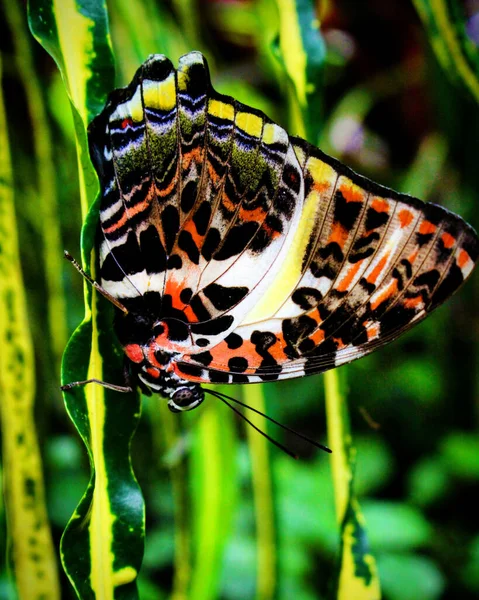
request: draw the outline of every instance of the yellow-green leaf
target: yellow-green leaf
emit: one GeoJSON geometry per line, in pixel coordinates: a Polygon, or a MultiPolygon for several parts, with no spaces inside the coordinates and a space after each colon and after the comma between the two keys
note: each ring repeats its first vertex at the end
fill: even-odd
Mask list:
{"type": "MultiPolygon", "coordinates": [[[[131,467],[130,445],[140,414],[139,396],[135,393],[119,394],[95,384],[75,388],[65,394],[65,405],[86,446],[90,457],[91,475],[89,485],[63,535],[61,549],[63,565],[79,598],[94,597],[105,599],[137,597],[136,580],[143,556],[144,528],[144,508],[142,496],[131,467]]],[[[108,92],[113,88],[114,73],[105,2],[98,0],[31,0],[29,7],[30,26],[35,36],[52,55],[60,69],[70,97],[75,127],[79,169],[81,208],[84,217],[89,207],[82,233],[82,256],[86,268],[94,278],[96,261],[94,246],[98,220],[98,202],[92,202],[98,193],[98,180],[89,158],[86,130],[87,123],[103,106],[108,92]]],[[[62,366],[62,384],[91,378],[121,384],[123,380],[120,352],[116,349],[112,325],[113,316],[110,305],[87,286],[85,290],[85,318],[68,343],[62,366]]]]}
{"type": "Polygon", "coordinates": [[[340,390],[338,371],[328,371],[325,375],[326,408],[328,425],[328,441],[333,452],[331,457],[337,520],[341,528],[341,549],[339,561],[339,572],[335,588],[337,600],[379,600],[381,596],[380,587],[376,565],[368,544],[364,520],[353,488],[354,478],[355,452],[350,433],[348,412],[345,399],[340,390]]]}
{"type": "MultiPolygon", "coordinates": [[[[337,518],[341,529],[341,547],[338,578],[334,588],[337,600],[378,600],[381,594],[374,557],[369,552],[363,517],[353,491],[354,453],[349,428],[347,406],[339,388],[338,374],[335,370],[325,373],[326,406],[329,444],[333,452],[331,459],[333,476],[337,518]]],[[[319,30],[319,22],[316,18],[311,0],[276,0],[280,17],[280,34],[278,47],[281,58],[294,89],[293,99],[300,109],[293,116],[300,119],[296,126],[299,133],[309,138],[310,142],[315,143],[319,134],[320,120],[316,112],[315,97],[321,82],[320,78],[324,54],[324,47],[319,30]]]]}
{"type": "Polygon", "coordinates": [[[233,427],[233,413],[213,397],[208,397],[204,404],[194,432],[191,454],[190,474],[193,523],[193,567],[189,600],[213,600],[218,597],[223,551],[231,529],[232,518],[236,507],[237,494],[236,485],[236,439],[233,427]]]}
{"type": "Polygon", "coordinates": [[[11,164],[6,126],[8,122],[4,107],[2,89],[0,85],[0,344],[2,349],[0,356],[0,411],[2,427],[3,486],[6,502],[10,555],[18,592],[21,598],[60,598],[56,561],[46,512],[41,458],[34,419],[35,369],[32,342],[28,320],[25,290],[22,279],[17,234],[11,164]]]}
{"type": "Polygon", "coordinates": [[[468,90],[475,100],[479,102],[479,54],[477,45],[468,35],[466,17],[464,3],[457,0],[413,0],[415,6],[428,34],[432,46],[441,65],[451,78],[459,83],[468,90]]]}
{"type": "Polygon", "coordinates": [[[36,212],[42,235],[46,282],[48,290],[48,321],[51,344],[55,360],[54,369],[58,371],[62,354],[67,340],[65,299],[62,280],[59,276],[62,270],[62,249],[60,226],[58,216],[58,206],[54,152],[43,93],[38,75],[33,64],[31,46],[34,42],[28,34],[26,23],[26,17],[18,3],[10,2],[5,4],[5,12],[11,30],[15,49],[15,60],[26,94],[28,109],[32,125],[31,129],[35,154],[36,172],[38,193],[36,199],[36,212]]]}

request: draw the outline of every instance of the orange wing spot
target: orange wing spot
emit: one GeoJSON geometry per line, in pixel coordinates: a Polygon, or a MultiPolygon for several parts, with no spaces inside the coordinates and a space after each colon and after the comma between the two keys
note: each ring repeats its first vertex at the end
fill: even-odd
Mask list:
{"type": "Polygon", "coordinates": [[[333,337],[333,341],[335,342],[337,346],[337,350],[340,350],[346,347],[346,343],[345,345],[341,338],[337,338],[333,337]]]}
{"type": "Polygon", "coordinates": [[[437,228],[434,224],[428,221],[423,221],[420,225],[419,229],[419,233],[422,234],[430,234],[435,232],[437,228]]]}
{"type": "Polygon", "coordinates": [[[181,155],[182,167],[182,171],[187,171],[189,168],[192,161],[196,162],[198,164],[202,164],[203,160],[204,153],[202,148],[198,147],[188,152],[186,152],[181,155]]]}
{"type": "Polygon", "coordinates": [[[176,188],[178,181],[177,177],[175,176],[170,183],[166,188],[160,188],[156,185],[156,191],[158,196],[161,197],[165,197],[171,194],[172,191],[176,188]]]}
{"type": "Polygon", "coordinates": [[[411,265],[416,261],[418,254],[419,253],[417,249],[409,256],[408,260],[411,265]]]}
{"type": "Polygon", "coordinates": [[[335,242],[339,245],[341,249],[343,248],[345,243],[348,238],[348,231],[339,223],[333,223],[332,230],[330,236],[327,243],[335,242]]]}
{"type": "Polygon", "coordinates": [[[136,363],[141,363],[144,358],[143,352],[141,346],[137,344],[130,344],[126,346],[125,345],[124,350],[128,358],[132,361],[136,363]]]}
{"type": "Polygon", "coordinates": [[[371,208],[380,213],[389,211],[389,205],[387,201],[385,199],[381,198],[374,198],[371,204],[371,208]]]}
{"type": "Polygon", "coordinates": [[[167,279],[164,291],[165,296],[167,294],[171,296],[172,307],[180,310],[184,310],[185,305],[180,299],[180,293],[183,288],[182,282],[175,281],[174,279],[167,279]]]}
{"type": "Polygon", "coordinates": [[[422,296],[416,296],[416,297],[404,299],[403,306],[408,309],[415,308],[416,308],[420,305],[423,304],[423,300],[422,296]]]}
{"type": "Polygon", "coordinates": [[[325,333],[323,329],[318,328],[309,338],[313,341],[316,346],[320,344],[324,341],[325,337],[325,333]]]}
{"type": "Polygon", "coordinates": [[[402,229],[408,226],[412,221],[414,217],[414,215],[408,210],[403,209],[405,210],[400,211],[398,215],[400,221],[400,225],[402,229]]]}
{"type": "Polygon", "coordinates": [[[233,352],[234,355],[238,354],[245,357],[247,359],[249,368],[254,368],[258,367],[262,359],[257,353],[255,345],[248,340],[245,340],[242,345],[241,348],[233,352]]]}
{"type": "MultiPolygon", "coordinates": [[[[169,363],[173,366],[170,370],[177,374],[180,377],[185,379],[189,381],[201,383],[209,383],[209,379],[191,375],[192,374],[182,372],[180,366],[176,363],[169,363]]],[[[191,362],[191,357],[185,357],[185,362],[191,362]]]]}
{"type": "Polygon", "coordinates": [[[361,260],[356,263],[350,266],[346,274],[337,287],[337,291],[342,292],[347,291],[352,282],[354,278],[361,266],[362,260],[361,260]]]}
{"type": "Polygon", "coordinates": [[[373,340],[377,338],[379,334],[379,324],[377,323],[372,322],[368,322],[363,324],[366,326],[366,332],[368,340],[369,341],[373,340]]]}
{"type": "Polygon", "coordinates": [[[381,292],[373,302],[371,302],[371,309],[374,310],[385,301],[390,298],[396,293],[397,289],[397,280],[393,279],[383,292],[381,292]]]}
{"type": "Polygon", "coordinates": [[[324,181],[315,181],[313,185],[313,190],[320,194],[320,195],[325,193],[326,192],[330,193],[331,189],[331,183],[328,179],[324,181]]]}
{"type": "Polygon", "coordinates": [[[233,212],[236,210],[236,206],[234,203],[225,192],[224,192],[221,199],[221,203],[228,212],[233,212]]]}
{"type": "Polygon", "coordinates": [[[365,196],[363,191],[357,188],[346,184],[340,186],[339,190],[342,194],[346,201],[347,202],[360,202],[364,201],[365,196]]]}
{"type": "Polygon", "coordinates": [[[209,177],[212,182],[216,183],[220,178],[218,174],[213,166],[209,161],[208,164],[208,173],[209,177]]]}
{"type": "Polygon", "coordinates": [[[187,318],[189,323],[194,323],[198,322],[198,318],[190,305],[184,306],[183,304],[183,309],[182,307],[183,312],[187,318]]]}
{"type": "Polygon", "coordinates": [[[266,217],[267,213],[262,207],[258,207],[252,210],[248,210],[244,208],[240,208],[239,213],[239,217],[241,221],[249,221],[262,222],[266,217]]]}
{"type": "Polygon", "coordinates": [[[197,231],[196,226],[191,218],[184,225],[183,229],[191,234],[193,240],[198,249],[199,248],[200,248],[202,243],[204,240],[204,236],[199,235],[197,231]]]}
{"type": "Polygon", "coordinates": [[[162,366],[157,360],[155,356],[155,343],[151,344],[148,350],[147,356],[148,358],[148,362],[154,366],[160,369],[162,368],[162,366]]]}
{"type": "Polygon", "coordinates": [[[457,261],[458,267],[463,268],[469,262],[470,258],[469,254],[463,249],[461,249],[457,261]]]}
{"type": "Polygon", "coordinates": [[[284,349],[286,345],[284,339],[282,335],[277,335],[277,340],[274,345],[270,347],[268,351],[275,360],[280,364],[287,360],[287,357],[284,352],[284,349]]]}
{"type": "Polygon", "coordinates": [[[455,238],[450,234],[446,232],[441,236],[441,238],[444,244],[445,248],[451,248],[454,244],[455,242],[455,238]]]}
{"type": "Polygon", "coordinates": [[[160,376],[160,370],[156,368],[150,367],[146,369],[146,372],[151,376],[155,378],[159,378],[160,376]]]}
{"type": "Polygon", "coordinates": [[[389,253],[386,253],[378,262],[370,274],[367,278],[368,283],[370,283],[374,284],[385,267],[387,263],[389,257],[389,253]]]}
{"type": "Polygon", "coordinates": [[[144,200],[136,204],[132,207],[127,209],[123,214],[121,218],[115,223],[109,227],[104,230],[105,233],[110,233],[115,231],[120,228],[132,217],[140,212],[144,210],[150,205],[149,193],[147,199],[144,200]]]}

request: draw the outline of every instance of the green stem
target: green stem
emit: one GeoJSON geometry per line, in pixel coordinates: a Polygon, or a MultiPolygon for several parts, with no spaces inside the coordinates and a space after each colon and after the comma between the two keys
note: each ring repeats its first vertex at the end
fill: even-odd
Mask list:
{"type": "MultiPolygon", "coordinates": [[[[257,539],[257,600],[268,600],[274,598],[276,586],[276,535],[274,519],[274,508],[272,482],[267,440],[252,428],[248,426],[247,431],[252,467],[252,480],[255,508],[255,512],[257,539]]],[[[264,413],[266,412],[265,399],[262,385],[248,386],[247,403],[251,406],[264,413]]],[[[247,417],[261,429],[265,426],[263,419],[251,412],[247,417]]]]}
{"type": "Polygon", "coordinates": [[[333,451],[330,457],[334,486],[336,513],[338,523],[342,525],[349,501],[352,473],[349,465],[348,446],[351,441],[349,429],[349,422],[345,400],[341,394],[338,373],[335,369],[324,373],[325,385],[326,413],[329,445],[333,451]]]}

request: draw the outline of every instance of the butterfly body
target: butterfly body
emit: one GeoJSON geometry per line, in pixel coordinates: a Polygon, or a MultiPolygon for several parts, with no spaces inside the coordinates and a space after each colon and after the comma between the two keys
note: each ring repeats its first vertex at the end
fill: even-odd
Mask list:
{"type": "Polygon", "coordinates": [[[183,410],[197,406],[202,399],[201,383],[249,383],[275,380],[321,372],[363,356],[402,334],[450,296],[471,272],[479,253],[476,233],[462,219],[440,207],[384,188],[362,177],[301,139],[293,138],[262,113],[218,93],[211,87],[206,61],[200,53],[193,52],[181,58],[177,71],[166,57],[155,54],[143,64],[128,87],[112,93],[103,112],[92,123],[89,129],[91,153],[102,187],[99,249],[101,285],[126,308],[127,314],[118,314],[114,327],[132,367],[144,385],[169,397],[172,407],[183,410]]]}

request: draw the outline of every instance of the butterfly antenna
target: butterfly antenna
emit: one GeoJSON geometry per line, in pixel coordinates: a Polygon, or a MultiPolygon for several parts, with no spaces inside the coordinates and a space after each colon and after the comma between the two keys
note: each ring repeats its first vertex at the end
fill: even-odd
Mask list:
{"type": "Polygon", "coordinates": [[[103,288],[84,271],[80,265],[75,259],[69,252],[65,250],[64,253],[65,258],[71,262],[76,269],[95,289],[115,306],[119,309],[126,314],[128,314],[127,308],[103,288]]]}
{"type": "Polygon", "coordinates": [[[326,446],[321,444],[299,432],[277,421],[271,417],[252,407],[234,398],[220,392],[215,391],[214,394],[225,396],[229,400],[238,404],[260,415],[269,421],[277,425],[287,431],[303,439],[318,448],[329,453],[332,453],[332,450],[326,446]]]}
{"type": "Polygon", "coordinates": [[[331,449],[326,446],[321,444],[299,432],[283,424],[255,408],[244,403],[221,392],[214,391],[214,394],[218,396],[220,395],[235,403],[256,413],[285,430],[303,439],[314,446],[320,449],[329,453],[332,453],[331,449]]]}
{"type": "Polygon", "coordinates": [[[298,460],[298,456],[291,451],[279,442],[270,437],[270,436],[260,429],[250,420],[243,414],[218,393],[207,389],[203,390],[219,399],[231,409],[240,417],[250,425],[258,432],[276,446],[284,452],[293,458],[298,460]]]}

